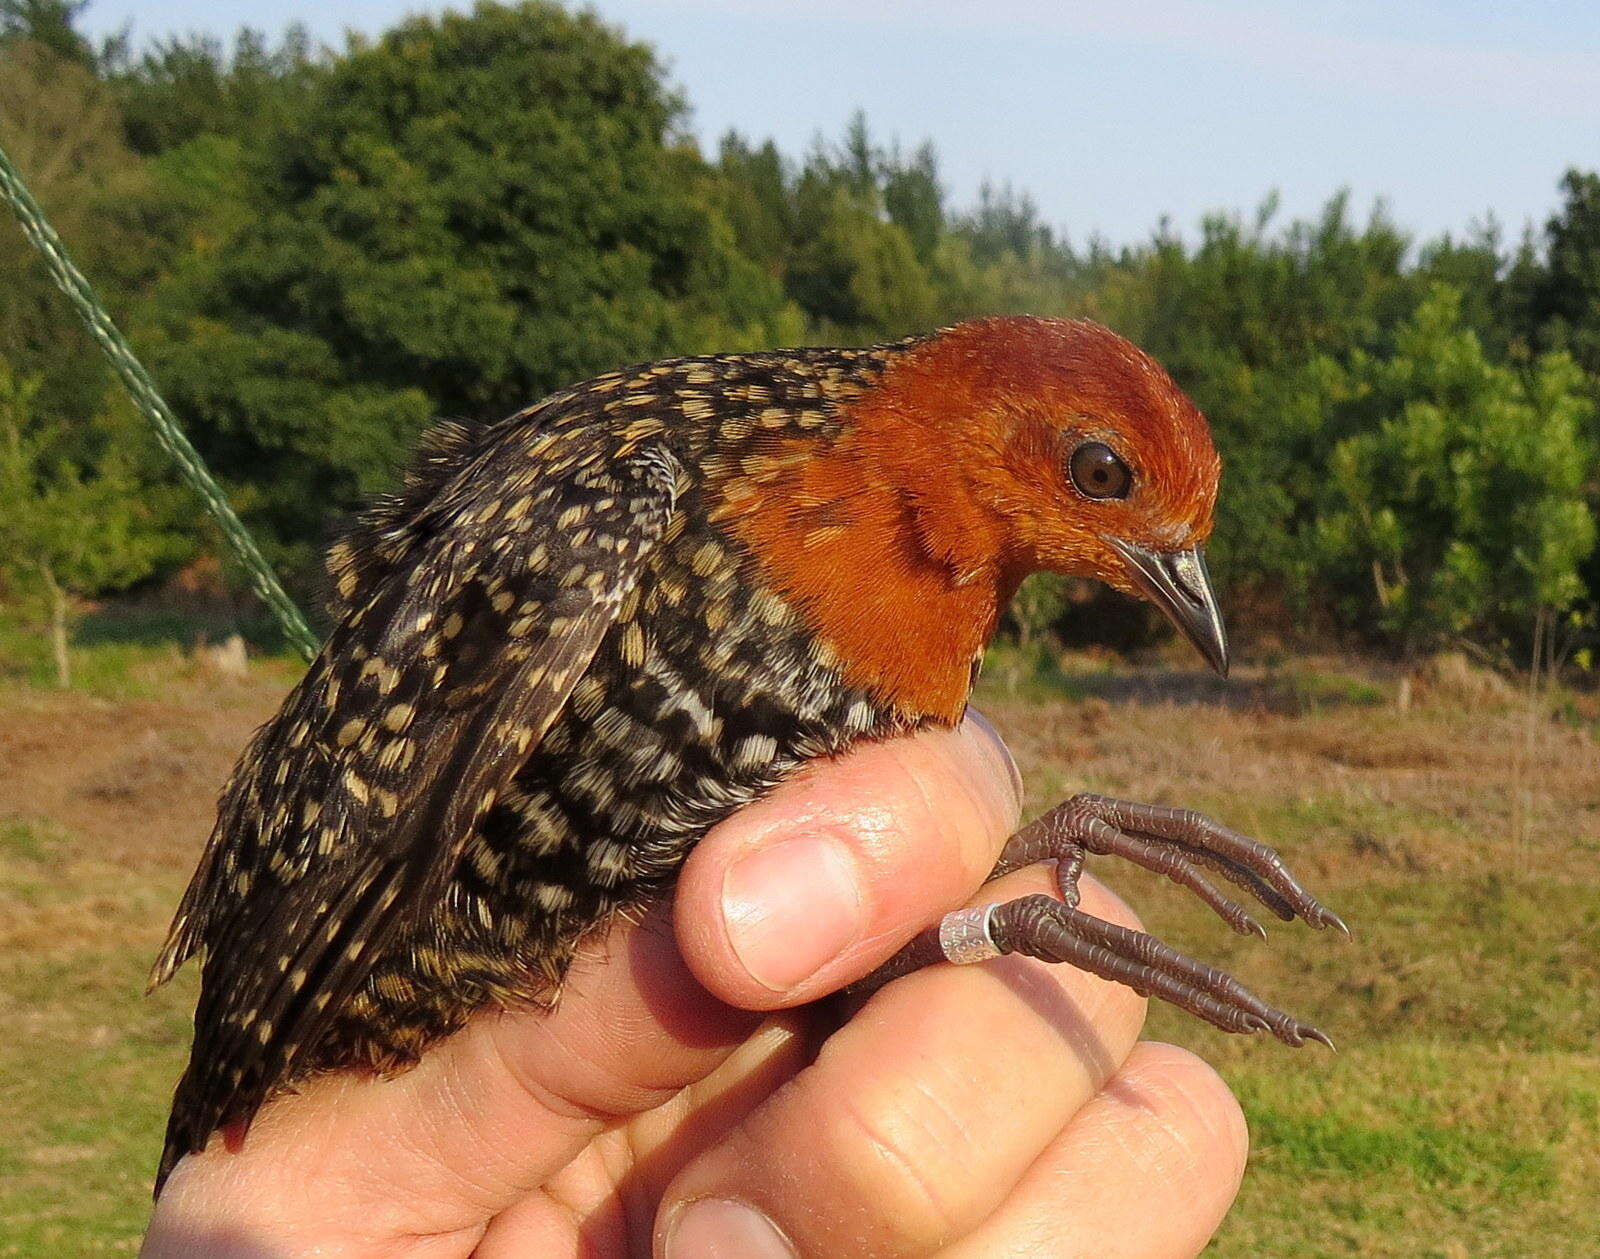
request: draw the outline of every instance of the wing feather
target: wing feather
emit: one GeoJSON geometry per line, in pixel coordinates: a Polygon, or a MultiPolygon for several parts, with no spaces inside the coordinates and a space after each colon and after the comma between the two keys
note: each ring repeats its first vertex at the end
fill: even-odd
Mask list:
{"type": "Polygon", "coordinates": [[[193,1053],[176,1095],[161,1175],[184,1153],[202,1148],[215,1128],[250,1116],[265,1097],[292,1077],[391,943],[435,907],[473,830],[563,708],[675,510],[679,466],[663,446],[632,444],[581,427],[542,434],[537,459],[514,434],[478,449],[427,508],[429,520],[362,603],[350,610],[280,714],[257,734],[224,794],[215,830],[153,974],[158,984],[197,950],[205,955],[193,1053]]]}

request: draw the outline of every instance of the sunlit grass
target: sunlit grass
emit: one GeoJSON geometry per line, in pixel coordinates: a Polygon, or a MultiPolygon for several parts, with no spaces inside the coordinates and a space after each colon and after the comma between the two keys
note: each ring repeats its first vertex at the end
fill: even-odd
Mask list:
{"type": "MultiPolygon", "coordinates": [[[[157,698],[197,643],[216,641],[238,631],[245,637],[253,657],[298,668],[298,661],[270,624],[253,620],[242,624],[168,611],[118,612],[86,614],[74,623],[69,646],[71,691],[113,702],[157,698]]],[[[0,609],[0,685],[42,691],[58,690],[56,669],[43,628],[0,609]]]]}
{"type": "Polygon", "coordinates": [[[36,826],[0,819],[0,1003],[10,1035],[0,1040],[0,1255],[67,1256],[131,1253],[147,1212],[149,1177],[163,1119],[161,1101],[181,1066],[186,1014],[183,991],[140,998],[161,922],[180,886],[181,874],[130,882],[122,870],[89,856],[94,846],[81,836],[38,837],[36,826]]]}
{"type": "MultiPolygon", "coordinates": [[[[1224,1036],[1166,1008],[1153,1008],[1148,1034],[1192,1046],[1216,1065],[1244,1102],[1254,1148],[1242,1196],[1210,1253],[1230,1259],[1288,1256],[1557,1257],[1592,1255],[1600,1198],[1600,901],[1592,866],[1600,844],[1600,758],[1585,724],[1544,719],[1530,744],[1521,712],[1434,705],[1398,712],[1383,681],[1288,662],[1269,676],[1245,670],[1221,707],[1202,678],[1156,679],[1155,700],[1125,701],[1126,674],[1094,664],[986,677],[984,706],[1015,747],[1035,811],[1071,791],[1091,789],[1192,804],[1280,846],[1302,877],[1352,924],[1354,940],[1268,919],[1269,941],[1234,936],[1182,891],[1112,861],[1090,865],[1137,906],[1151,929],[1330,1032],[1340,1052],[1224,1036]],[[1508,860],[1512,783],[1524,792],[1530,839],[1518,861],[1508,860]],[[1287,686],[1284,675],[1322,680],[1287,686]]],[[[86,775],[72,824],[27,799],[0,799],[0,1076],[0,1256],[120,1255],[135,1251],[170,1089],[183,1061],[192,978],[145,999],[144,978],[203,833],[222,770],[174,778],[163,758],[228,757],[295,674],[293,661],[269,659],[231,690],[199,677],[176,645],[108,639],[83,644],[80,656],[127,652],[125,678],[149,677],[142,699],[116,700],[114,654],[94,690],[63,696],[28,679],[0,688],[0,740],[43,739],[77,724],[48,755],[78,759],[86,727],[102,742],[134,739],[123,714],[160,736],[144,779],[135,756],[86,775]],[[108,847],[109,828],[172,790],[186,793],[183,830],[108,847]],[[201,717],[237,706],[220,735],[201,717]]]]}
{"type": "Polygon", "coordinates": [[[1285,1256],[1561,1257],[1600,1255],[1600,886],[1592,863],[1600,845],[1600,760],[1589,726],[1564,712],[1537,711],[1530,742],[1525,696],[1497,709],[1434,702],[1401,712],[1383,681],[1290,662],[1267,673],[1244,671],[1230,709],[1195,701],[1176,686],[1171,701],[1111,708],[1056,692],[1048,675],[1011,687],[991,678],[981,699],[1017,752],[1034,812],[1068,792],[1088,789],[1193,805],[1277,845],[1308,884],[1352,924],[1353,940],[1266,918],[1268,942],[1235,936],[1187,894],[1127,865],[1093,858],[1089,865],[1137,906],[1150,929],[1197,957],[1227,967],[1261,995],[1320,1025],[1340,1046],[1338,1054],[1219,1034],[1166,1007],[1153,1006],[1147,1035],[1189,1045],[1216,1064],[1241,1099],[1252,1129],[1252,1163],[1239,1201],[1209,1253],[1232,1259],[1285,1256]],[[1520,852],[1512,845],[1513,791],[1522,791],[1531,838],[1520,852]]]}

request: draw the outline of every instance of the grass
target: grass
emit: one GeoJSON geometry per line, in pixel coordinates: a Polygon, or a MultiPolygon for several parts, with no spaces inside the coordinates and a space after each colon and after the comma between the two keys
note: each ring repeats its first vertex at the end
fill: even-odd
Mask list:
{"type": "MultiPolygon", "coordinates": [[[[1189,897],[1136,871],[1096,862],[1157,932],[1319,1024],[1341,1045],[1339,1054],[1222,1036],[1164,1008],[1151,1011],[1150,1035],[1191,1045],[1217,1065],[1241,1098],[1251,1123],[1254,1154],[1240,1201],[1208,1254],[1233,1259],[1283,1256],[1558,1257],[1600,1254],[1600,898],[1593,867],[1600,844],[1600,749],[1590,708],[1585,720],[1431,700],[1399,712],[1392,682],[1333,662],[1288,662],[1221,687],[1195,673],[1132,674],[1102,662],[1064,662],[1008,673],[1002,660],[984,682],[984,707],[1014,745],[1036,809],[1083,788],[1195,806],[1279,845],[1305,880],[1353,925],[1353,941],[1279,924],[1266,944],[1229,934],[1189,897]]],[[[206,829],[216,789],[249,730],[273,709],[294,669],[280,659],[257,663],[246,680],[199,676],[175,648],[109,632],[78,644],[81,687],[65,694],[41,687],[18,665],[0,683],[0,1012],[11,1035],[0,1039],[0,1256],[119,1255],[136,1251],[168,1093],[183,1060],[191,979],[144,999],[144,976],[206,829]]]]}
{"type": "MultiPolygon", "coordinates": [[[[155,698],[163,691],[177,666],[186,661],[185,649],[199,642],[218,641],[232,633],[241,633],[254,653],[288,663],[294,658],[273,625],[258,619],[240,623],[224,617],[157,608],[132,610],[114,608],[87,612],[73,627],[70,659],[73,691],[112,701],[155,698]]],[[[39,628],[0,610],[0,686],[46,689],[56,686],[55,666],[39,628]]]]}
{"type": "Polygon", "coordinates": [[[142,1002],[143,977],[180,877],[177,872],[131,881],[120,864],[96,858],[82,836],[43,836],[38,826],[12,818],[0,823],[0,1004],[13,1034],[0,1050],[0,1255],[105,1255],[133,1253],[147,1199],[150,1153],[159,1140],[162,1096],[170,1087],[184,1042],[186,1010],[179,993],[142,1002]]]}
{"type": "Polygon", "coordinates": [[[1244,1102],[1254,1151],[1241,1198],[1208,1254],[1233,1259],[1279,1256],[1588,1256],[1600,1253],[1593,1221],[1600,1212],[1600,897],[1593,863],[1600,835],[1600,752],[1592,724],[1540,713],[1531,740],[1523,709],[1470,707],[1441,698],[1398,712],[1391,683],[1331,664],[1297,663],[1265,673],[1246,671],[1226,705],[1201,680],[1170,679],[1163,698],[1112,706],[1096,695],[1127,693],[1118,671],[1091,664],[1053,694],[1048,675],[1015,688],[1001,675],[987,682],[986,709],[1014,745],[1035,810],[1080,789],[1193,805],[1277,844],[1306,881],[1353,925],[1353,941],[1279,923],[1266,944],[1229,934],[1196,901],[1140,872],[1092,861],[1137,906],[1151,929],[1189,952],[1230,969],[1257,991],[1317,1023],[1341,1045],[1338,1055],[1222,1036],[1165,1007],[1152,1008],[1148,1035],[1189,1045],[1215,1063],[1244,1102]],[[1519,808],[1526,809],[1527,843],[1510,842],[1519,808]]]}

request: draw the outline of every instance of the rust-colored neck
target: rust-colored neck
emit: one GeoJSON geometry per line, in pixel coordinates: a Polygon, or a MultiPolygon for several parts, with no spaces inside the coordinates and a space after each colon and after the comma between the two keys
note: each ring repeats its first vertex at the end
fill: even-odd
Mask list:
{"type": "Polygon", "coordinates": [[[959,407],[962,399],[918,388],[914,356],[892,368],[882,385],[850,404],[843,432],[824,445],[812,436],[794,439],[816,445],[809,458],[771,460],[781,471],[753,489],[725,487],[723,517],[730,531],[757,557],[767,581],[801,610],[821,639],[837,654],[846,681],[864,688],[907,718],[956,723],[965,709],[975,657],[982,651],[1021,575],[1004,564],[1001,523],[974,502],[960,468],[972,455],[958,435],[960,427],[928,409],[934,399],[959,407]]]}
{"type": "Polygon", "coordinates": [[[1130,592],[1136,589],[1115,539],[1157,549],[1196,545],[1209,535],[1219,468],[1204,419],[1161,368],[1117,334],[1085,321],[1005,317],[962,324],[890,354],[874,386],[839,399],[841,426],[782,436],[718,485],[719,517],[756,557],[769,584],[801,607],[822,640],[837,652],[847,677],[906,715],[955,722],[964,708],[972,664],[1021,578],[1040,569],[1096,579],[1130,592]],[[1136,490],[1127,497],[1093,502],[1072,486],[1063,460],[1071,443],[1104,440],[1134,469],[1136,490]]]}

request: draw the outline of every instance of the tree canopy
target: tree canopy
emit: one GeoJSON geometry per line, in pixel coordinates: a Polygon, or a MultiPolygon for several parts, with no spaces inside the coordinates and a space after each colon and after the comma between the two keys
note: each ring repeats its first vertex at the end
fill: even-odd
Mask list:
{"type": "MultiPolygon", "coordinates": [[[[1310,221],[1281,222],[1271,197],[1254,214],[1217,213],[1186,234],[1164,223],[1133,247],[1069,241],[1019,189],[987,186],[973,206],[951,204],[933,144],[882,143],[864,117],[800,155],[734,132],[704,154],[686,131],[686,106],[653,50],[593,15],[539,0],[413,18],[337,51],[315,46],[302,31],[94,46],[76,32],[77,0],[0,0],[0,134],[73,249],[111,297],[198,447],[278,558],[305,582],[332,521],[390,481],[416,431],[437,415],[498,418],[573,380],[626,363],[672,354],[806,342],[874,342],[976,315],[1018,311],[1099,318],[1163,360],[1211,419],[1226,469],[1213,570],[1273,628],[1415,650],[1449,639],[1514,650],[1541,609],[1586,614],[1600,594],[1594,520],[1600,505],[1600,173],[1560,175],[1561,206],[1543,229],[1507,246],[1493,228],[1419,243],[1378,209],[1362,219],[1341,195],[1310,221]]],[[[12,227],[0,227],[0,276],[16,299],[0,310],[0,359],[15,380],[39,381],[32,407],[80,435],[105,422],[107,384],[12,227]]],[[[97,442],[62,446],[83,476],[95,474],[97,442]]],[[[1079,617],[1082,603],[1040,596],[1036,616],[1079,617]]]]}

